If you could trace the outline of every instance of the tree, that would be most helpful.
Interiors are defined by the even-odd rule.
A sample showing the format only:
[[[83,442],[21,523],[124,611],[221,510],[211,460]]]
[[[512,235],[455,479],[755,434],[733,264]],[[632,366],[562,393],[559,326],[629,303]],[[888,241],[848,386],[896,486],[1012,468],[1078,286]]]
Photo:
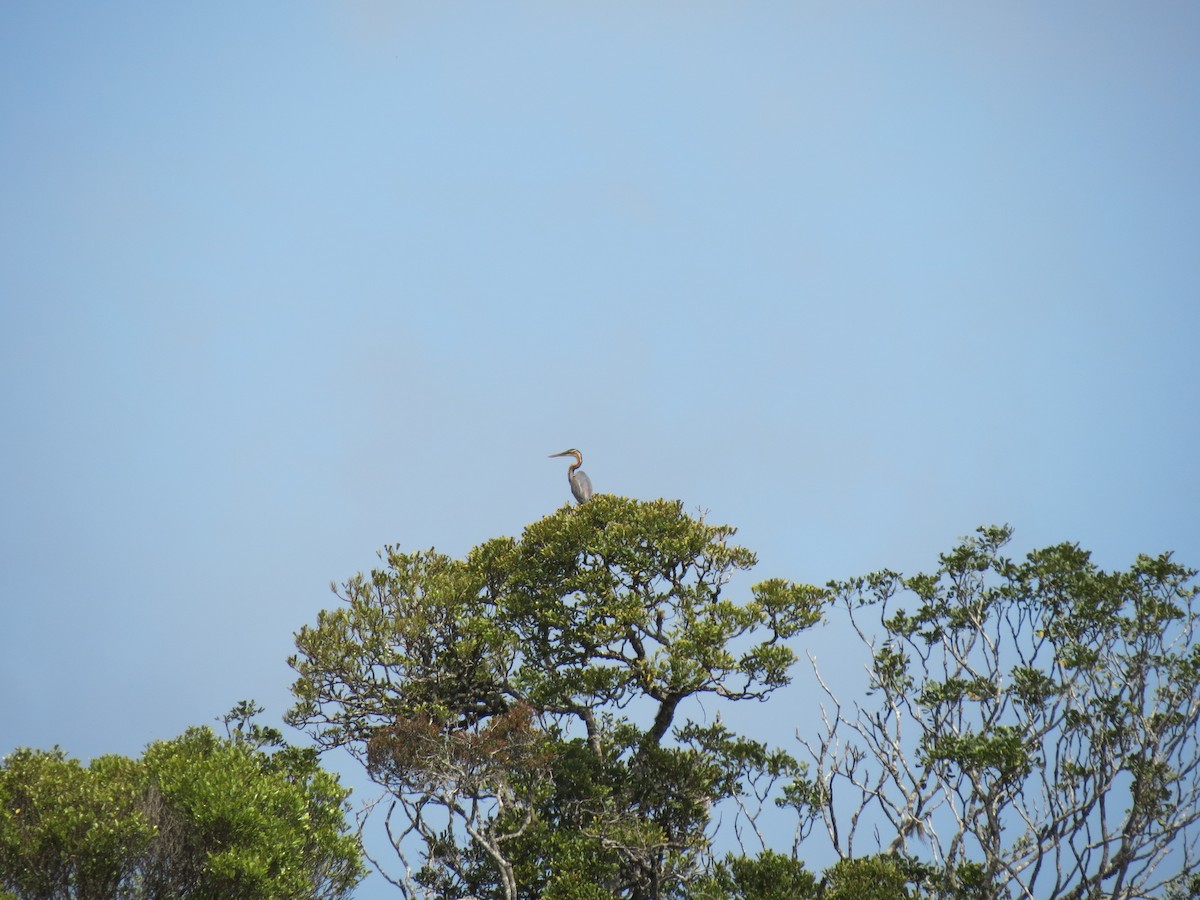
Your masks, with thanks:
[[[984,528],[941,559],[937,572],[905,578],[889,571],[830,585],[835,604],[848,614],[854,631],[870,650],[870,699],[847,707],[822,680],[832,705],[818,740],[803,740],[816,768],[789,786],[786,799],[809,823],[822,822],[841,857],[855,858],[864,838],[882,832],[890,850],[928,861],[925,886],[934,897],[1145,897],[1181,891],[1197,871],[1200,811],[1200,645],[1197,639],[1196,573],[1163,556],[1139,556],[1129,571],[1102,572],[1076,544],[1059,544],[1014,562],[1000,552],[1012,537],[1008,528]]]
[[[713,873],[704,879],[692,893],[693,900],[815,900],[819,895],[819,886],[813,874],[807,871],[804,864],[789,856],[767,849],[756,857],[728,854],[725,859],[715,865]]]
[[[99,757],[86,768],[56,748],[48,752],[20,749],[5,758],[0,766],[0,886],[22,898],[49,900],[117,897],[121,886],[137,878],[138,858],[153,838],[151,824],[137,816],[139,788],[136,762],[117,756]],[[131,855],[125,848],[136,848]]]
[[[374,861],[406,897],[666,898],[696,880],[708,857],[710,810],[714,803],[765,795],[764,783],[800,774],[790,757],[734,734],[720,724],[693,721],[705,695],[731,701],[762,700],[787,683],[795,654],[782,642],[820,620],[824,591],[775,579],[756,584],[742,604],[725,597],[731,578],[755,565],[753,553],[728,542],[735,530],[686,516],[675,501],[640,502],[600,494],[579,507],[565,508],[527,527],[521,537],[488,540],[459,561],[432,551],[412,553],[386,548],[382,567],[334,588],[344,603],[298,633],[292,723],[306,729],[321,748],[345,747],[386,792],[364,815],[379,814],[401,864],[395,875]]]
[[[284,746],[279,732],[250,723],[259,708],[243,702],[225,720],[235,726],[224,740],[207,728],[193,728],[173,740],[152,743],[139,761],[114,755],[95,758],[87,767],[56,749],[48,752],[20,749],[5,758],[0,769],[0,887],[26,900],[100,900],[104,898],[334,898],[348,896],[363,874],[358,848],[344,821],[346,792],[333,777],[319,768],[314,751]]]

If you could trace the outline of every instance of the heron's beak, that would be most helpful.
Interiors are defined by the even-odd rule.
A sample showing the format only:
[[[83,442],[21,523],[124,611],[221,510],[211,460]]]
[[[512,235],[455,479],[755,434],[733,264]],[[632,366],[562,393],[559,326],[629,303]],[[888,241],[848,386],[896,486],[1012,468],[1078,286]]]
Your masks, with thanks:
[[[548,458],[552,458],[566,456],[571,454],[568,450],[563,452],[549,455]]]

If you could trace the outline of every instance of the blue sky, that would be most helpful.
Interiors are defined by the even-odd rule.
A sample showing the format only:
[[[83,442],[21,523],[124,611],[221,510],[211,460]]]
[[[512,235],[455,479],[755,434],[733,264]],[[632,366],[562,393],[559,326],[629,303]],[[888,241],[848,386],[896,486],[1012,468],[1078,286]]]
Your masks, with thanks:
[[[981,523],[1012,523],[1016,550],[1077,540],[1109,568],[1162,549],[1200,565],[1197,462],[1200,310],[1200,8],[1191,3],[1130,4],[411,4],[377,3],[7,4],[0,8],[0,560],[3,577],[0,677],[7,688],[0,747],[61,745],[76,756],[134,753],[253,696],[277,719],[289,704],[291,635],[333,600],[326,586],[372,564],[383,543],[460,553],[491,536],[512,533],[569,499],[564,462],[546,454],[579,446],[597,491],[676,499],[728,524],[761,556],[757,574],[819,583],[884,567],[918,571]],[[786,697],[761,728],[790,736]]]

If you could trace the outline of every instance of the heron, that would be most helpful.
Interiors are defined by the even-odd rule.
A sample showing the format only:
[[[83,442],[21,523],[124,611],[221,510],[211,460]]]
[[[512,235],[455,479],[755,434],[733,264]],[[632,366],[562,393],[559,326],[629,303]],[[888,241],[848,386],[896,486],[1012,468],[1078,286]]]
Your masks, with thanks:
[[[568,467],[568,479],[572,493],[578,503],[582,504],[586,502],[592,497],[593,489],[589,477],[583,472],[579,470],[582,464],[582,453],[576,449],[570,449],[553,455],[548,458],[571,456],[575,457],[575,462]]]

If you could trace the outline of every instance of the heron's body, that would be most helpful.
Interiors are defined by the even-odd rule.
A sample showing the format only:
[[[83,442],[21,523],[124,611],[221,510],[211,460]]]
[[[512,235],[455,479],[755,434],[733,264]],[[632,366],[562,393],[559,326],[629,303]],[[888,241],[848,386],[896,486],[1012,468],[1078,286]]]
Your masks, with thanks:
[[[581,504],[587,501],[592,497],[593,491],[592,485],[590,479],[587,474],[581,471],[574,471],[569,474],[569,481],[573,496]]]
[[[551,457],[573,456],[575,460],[568,469],[568,479],[572,493],[578,503],[582,504],[588,501],[593,495],[593,488],[589,478],[580,468],[582,464],[582,454],[577,449],[571,449],[560,453],[551,455]]]

